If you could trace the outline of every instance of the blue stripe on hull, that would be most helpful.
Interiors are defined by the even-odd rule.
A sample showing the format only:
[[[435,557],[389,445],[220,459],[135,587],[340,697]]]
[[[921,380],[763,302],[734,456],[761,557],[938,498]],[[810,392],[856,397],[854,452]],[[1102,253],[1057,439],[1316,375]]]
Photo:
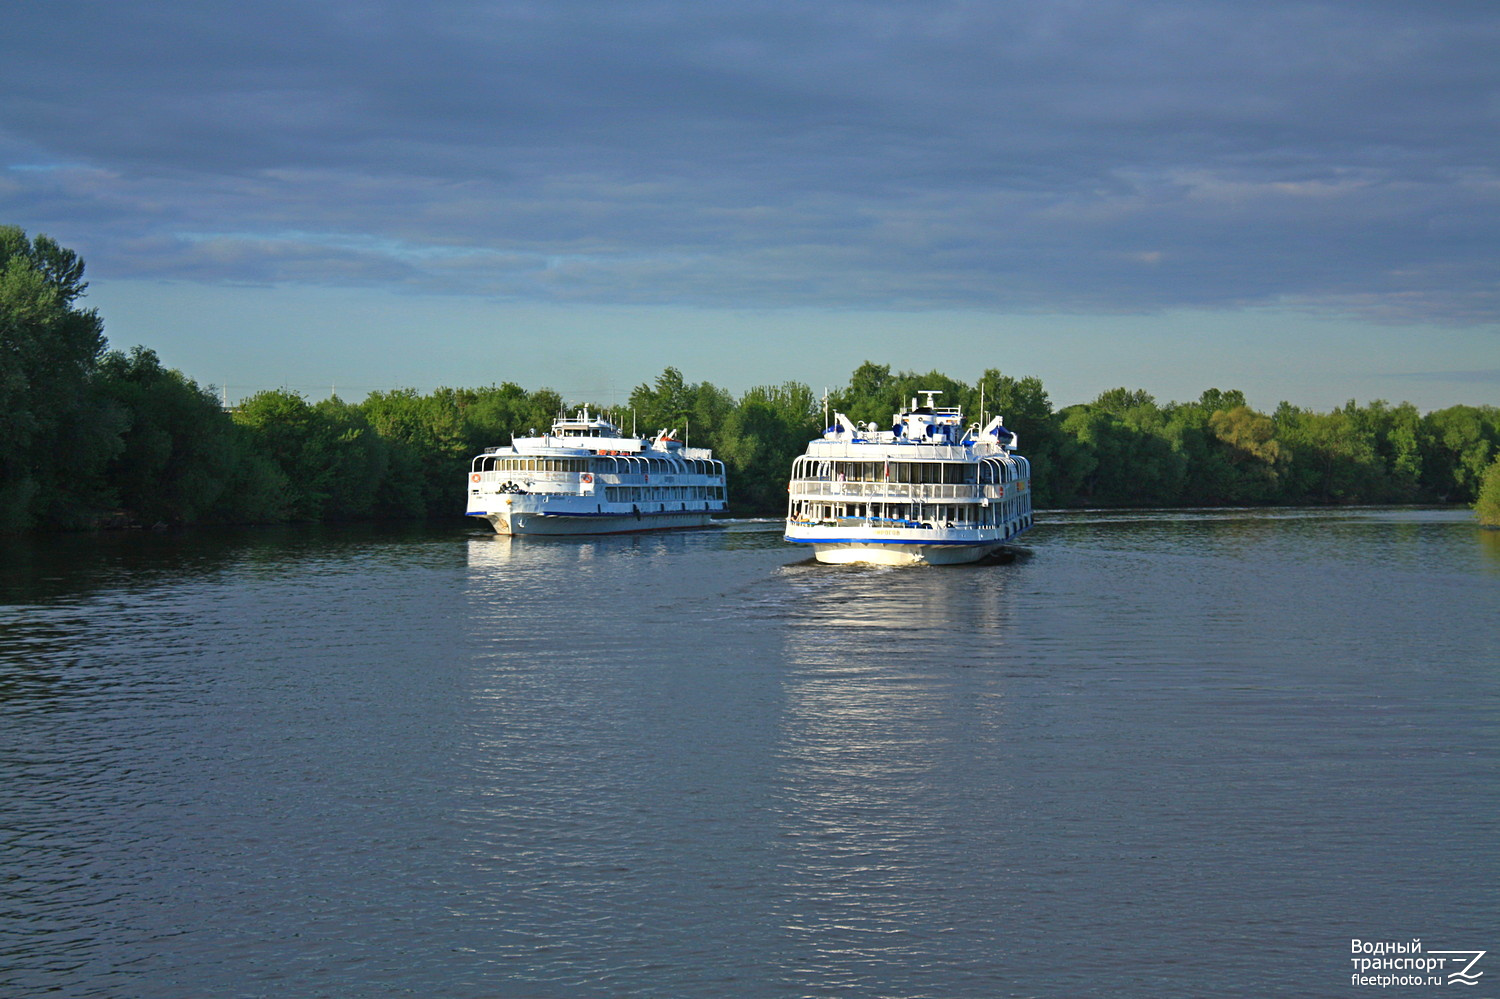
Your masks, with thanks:
[[[874,539],[864,536],[858,536],[803,538],[784,535],[784,540],[792,543],[809,544],[826,544],[859,545],[900,548],[913,547],[958,546],[973,546],[1003,544],[1016,538],[1031,528],[1027,527],[1008,535],[981,539],[955,540],[933,540],[915,539],[905,540]]]

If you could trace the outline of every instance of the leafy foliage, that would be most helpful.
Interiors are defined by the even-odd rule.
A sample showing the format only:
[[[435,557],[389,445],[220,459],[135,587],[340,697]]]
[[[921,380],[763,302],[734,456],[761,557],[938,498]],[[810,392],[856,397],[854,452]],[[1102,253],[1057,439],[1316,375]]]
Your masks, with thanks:
[[[1500,527],[1500,456],[1487,469],[1481,481],[1480,489],[1474,505],[1475,512],[1481,524],[1492,527]]]
[[[178,525],[209,521],[275,520],[281,517],[288,481],[256,447],[256,442],[223,415],[213,395],[176,371],[163,368],[154,352],[138,345],[128,355],[110,351],[102,360],[95,377],[97,391],[122,416],[121,451],[108,463],[107,476],[121,508],[132,521]]]
[[[75,302],[85,291],[82,260],[43,234],[31,240],[18,227],[0,226],[0,529],[24,528],[31,525],[76,526],[87,519],[87,510],[111,501],[101,476],[103,465],[118,451],[118,414],[102,406],[91,391],[91,376],[104,349],[103,324],[96,311],[76,309]]]

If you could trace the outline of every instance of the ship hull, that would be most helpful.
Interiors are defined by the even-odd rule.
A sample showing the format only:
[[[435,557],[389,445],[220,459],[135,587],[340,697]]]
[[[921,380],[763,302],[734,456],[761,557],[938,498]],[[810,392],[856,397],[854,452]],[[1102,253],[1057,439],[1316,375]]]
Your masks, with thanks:
[[[879,535],[861,536],[860,532],[799,524],[786,532],[785,541],[812,547],[816,562],[831,564],[910,565],[914,564],[953,565],[977,562],[997,552],[1026,531],[1030,524],[1019,524],[1010,530],[906,530],[878,529]]]
[[[602,514],[574,515],[527,512],[475,514],[488,523],[498,534],[516,536],[563,536],[619,534],[701,527],[711,524],[710,513],[703,511],[680,511],[633,514]]]
[[[834,564],[868,564],[894,566],[922,564],[939,565],[956,565],[977,562],[1001,548],[1001,543],[974,545],[891,545],[851,543],[814,545],[814,557],[819,563]]]

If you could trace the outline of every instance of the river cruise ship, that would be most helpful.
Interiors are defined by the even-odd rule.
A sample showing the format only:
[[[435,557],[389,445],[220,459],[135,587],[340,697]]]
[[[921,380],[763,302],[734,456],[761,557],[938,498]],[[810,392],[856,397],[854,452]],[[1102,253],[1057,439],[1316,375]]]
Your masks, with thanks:
[[[879,429],[874,422],[860,427],[839,412],[822,437],[811,441],[792,466],[785,537],[790,542],[812,546],[815,558],[822,563],[947,564],[975,562],[996,552],[1032,526],[1029,461],[1016,452],[1017,438],[997,416],[985,426],[964,424],[961,410],[934,406],[938,391],[923,391],[926,400],[894,415],[890,429]]]
[[[561,535],[606,534],[704,526],[727,506],[725,469],[708,449],[690,448],[675,438],[676,431],[663,431],[654,437],[625,436],[611,421],[582,409],[573,417],[556,419],[547,435],[515,438],[509,447],[489,448],[472,460],[468,484],[467,514],[485,520],[501,535]]]

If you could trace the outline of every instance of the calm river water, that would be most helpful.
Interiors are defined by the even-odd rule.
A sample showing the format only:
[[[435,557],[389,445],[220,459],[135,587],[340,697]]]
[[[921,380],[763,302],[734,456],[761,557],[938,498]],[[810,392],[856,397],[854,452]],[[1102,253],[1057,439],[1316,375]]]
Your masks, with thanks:
[[[1500,980],[1500,538],[1460,511],[1400,510],[1047,514],[1009,566],[891,569],[816,566],[780,539],[779,524],[749,523],[665,536],[514,541],[473,530],[278,530],[62,537],[0,546],[0,995],[89,997],[858,997],[1412,995],[1432,989],[1358,984],[1350,941],[1422,941],[1424,950],[1484,950],[1485,996]]]

